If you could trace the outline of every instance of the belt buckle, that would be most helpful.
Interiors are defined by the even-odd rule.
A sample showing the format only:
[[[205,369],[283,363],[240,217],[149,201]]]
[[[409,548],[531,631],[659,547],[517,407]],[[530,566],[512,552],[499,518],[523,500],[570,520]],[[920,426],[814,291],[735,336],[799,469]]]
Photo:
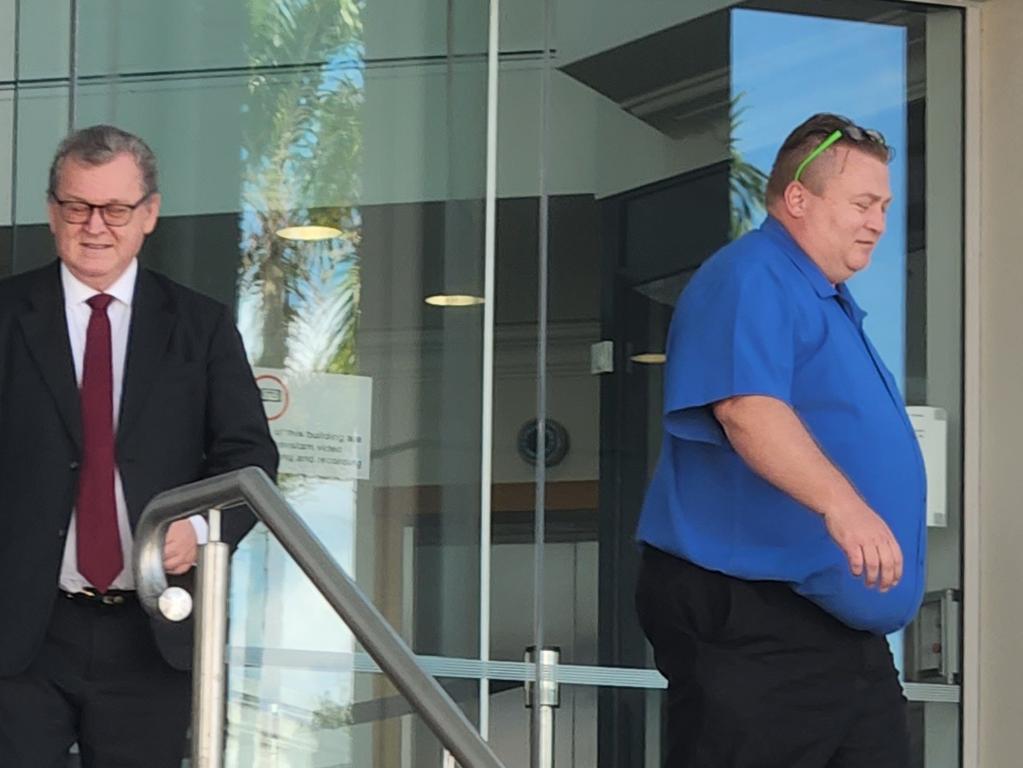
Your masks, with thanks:
[[[88,601],[107,606],[114,606],[123,605],[125,602],[125,596],[120,594],[113,595],[99,592],[95,587],[84,586],[76,593],[69,593],[67,597],[72,598],[76,596],[80,596]]]

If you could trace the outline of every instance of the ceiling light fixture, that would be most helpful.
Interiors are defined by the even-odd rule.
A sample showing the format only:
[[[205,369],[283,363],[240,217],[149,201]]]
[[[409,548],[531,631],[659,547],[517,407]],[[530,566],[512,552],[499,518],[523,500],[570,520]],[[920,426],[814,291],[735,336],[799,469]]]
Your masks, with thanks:
[[[317,241],[340,237],[342,234],[341,230],[334,227],[314,225],[304,225],[302,226],[294,226],[284,227],[276,231],[276,235],[284,239],[300,241]]]
[[[666,361],[666,353],[646,352],[633,355],[629,358],[634,362],[642,364],[655,365],[663,365]]]
[[[424,301],[431,306],[446,307],[462,307],[477,306],[482,304],[486,301],[482,297],[465,294],[435,294],[425,298]]]

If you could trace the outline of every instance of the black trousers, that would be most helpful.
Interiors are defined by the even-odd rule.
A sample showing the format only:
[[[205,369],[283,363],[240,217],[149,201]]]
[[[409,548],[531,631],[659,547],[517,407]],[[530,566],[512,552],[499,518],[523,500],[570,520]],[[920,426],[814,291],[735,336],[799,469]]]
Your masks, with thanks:
[[[170,668],[157,650],[143,609],[133,597],[121,605],[111,606],[70,599],[61,594],[57,600],[42,650],[27,671],[15,677],[0,678],[0,765],[4,768],[67,768],[69,747],[77,740],[83,768],[180,768],[190,713],[191,674]]]
[[[669,751],[665,765],[671,768],[904,768],[909,764],[906,704],[885,637],[851,629],[781,583],[745,581],[705,569],[646,546],[637,587],[637,609],[643,629],[654,648],[657,667],[669,681],[667,710]]]

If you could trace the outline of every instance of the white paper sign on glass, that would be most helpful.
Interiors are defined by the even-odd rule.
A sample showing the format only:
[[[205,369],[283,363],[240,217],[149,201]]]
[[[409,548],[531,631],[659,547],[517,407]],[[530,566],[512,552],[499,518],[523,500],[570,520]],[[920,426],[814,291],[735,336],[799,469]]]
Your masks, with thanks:
[[[926,507],[927,525],[933,527],[947,527],[946,486],[947,460],[947,416],[944,409],[930,406],[908,406],[907,411],[923,455],[927,477],[927,503]]]
[[[372,381],[369,377],[324,373],[306,373],[268,368],[255,368],[254,373],[272,434],[280,450],[280,473],[346,480],[368,479],[370,467]]]

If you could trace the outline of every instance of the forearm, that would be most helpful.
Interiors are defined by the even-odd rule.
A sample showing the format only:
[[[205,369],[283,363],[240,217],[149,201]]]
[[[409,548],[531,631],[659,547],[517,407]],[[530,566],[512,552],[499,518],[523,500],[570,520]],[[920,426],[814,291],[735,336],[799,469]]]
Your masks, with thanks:
[[[903,564],[901,548],[887,525],[866,503],[851,484],[820,449],[794,411],[786,404],[776,399],[762,396],[740,396],[716,403],[712,409],[734,449],[758,475],[805,506],[823,516],[830,536],[846,555],[852,573],[857,576],[863,575],[866,585],[885,591],[901,580]]]
[[[846,508],[866,506],[852,485],[820,449],[797,415],[787,404],[774,398],[762,396],[741,396],[718,402],[713,407],[714,415],[722,426],[731,445],[755,473],[808,508],[822,515]]]

